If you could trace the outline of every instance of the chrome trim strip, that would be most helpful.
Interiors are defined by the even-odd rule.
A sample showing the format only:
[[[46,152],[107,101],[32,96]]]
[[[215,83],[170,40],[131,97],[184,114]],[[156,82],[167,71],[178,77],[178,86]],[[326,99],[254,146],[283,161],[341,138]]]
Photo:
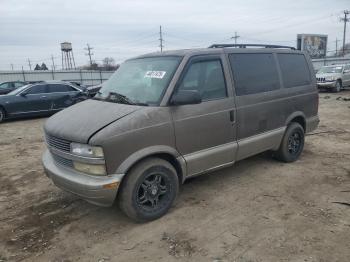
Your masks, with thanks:
[[[197,156],[202,157],[200,156],[204,156],[213,152],[217,152],[222,150],[225,151],[225,150],[233,148],[237,146],[237,142],[236,141],[232,141],[234,142],[231,142],[219,145],[213,147],[207,148],[197,151],[187,154],[183,156],[186,160],[186,161],[191,158],[196,158]]]
[[[214,170],[222,166],[231,165],[235,161],[238,145],[236,141],[231,142],[216,146],[197,151],[187,154],[183,156],[187,165],[187,172],[186,176],[190,177],[191,176],[204,173],[210,171]]]
[[[105,159],[101,158],[95,158],[79,156],[69,153],[59,150],[47,144],[46,144],[51,153],[55,154],[70,160],[77,161],[84,163],[93,164],[101,164],[105,165]]]
[[[263,152],[267,150],[277,150],[281,142],[286,129],[286,127],[282,127],[276,129],[259,134],[242,139],[238,141],[238,149],[236,161],[241,160],[253,155]]]
[[[187,176],[183,179],[185,180],[189,178],[195,177],[200,175],[215,171],[220,169],[223,168],[231,166],[236,162],[234,161],[226,163],[225,164],[219,165],[203,171],[193,174]]]

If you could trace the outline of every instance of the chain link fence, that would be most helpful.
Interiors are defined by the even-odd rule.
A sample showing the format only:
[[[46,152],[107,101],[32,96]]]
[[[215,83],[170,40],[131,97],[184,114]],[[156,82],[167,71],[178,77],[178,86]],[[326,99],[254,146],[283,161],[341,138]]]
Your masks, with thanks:
[[[79,82],[84,85],[88,86],[100,84],[109,78],[114,72],[112,71],[105,71],[83,70],[69,70],[51,71],[47,70],[43,71],[28,71],[24,70],[22,71],[0,71],[0,82],[15,81],[22,81],[33,82],[42,81],[55,80],[70,81]]]

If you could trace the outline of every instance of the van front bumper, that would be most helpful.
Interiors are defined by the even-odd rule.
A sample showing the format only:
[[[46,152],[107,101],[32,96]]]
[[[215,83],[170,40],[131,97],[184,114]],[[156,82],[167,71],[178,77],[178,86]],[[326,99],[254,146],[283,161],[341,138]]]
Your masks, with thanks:
[[[46,175],[52,180],[55,185],[64,190],[70,192],[91,203],[100,206],[105,206],[107,207],[113,205],[115,199],[117,194],[118,188],[124,175],[125,174],[120,174],[101,176],[95,176],[84,174],[56,163],[55,162],[49,150],[46,150],[42,159],[43,164]]]

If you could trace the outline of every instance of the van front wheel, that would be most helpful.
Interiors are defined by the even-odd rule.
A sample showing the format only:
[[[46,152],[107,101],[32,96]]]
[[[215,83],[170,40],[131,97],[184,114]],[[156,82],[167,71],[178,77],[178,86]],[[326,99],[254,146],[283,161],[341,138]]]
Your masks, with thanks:
[[[284,162],[293,162],[297,160],[303,150],[304,144],[304,130],[302,126],[298,123],[294,122],[288,126],[283,138],[281,144],[279,148],[275,153],[276,158]]]
[[[120,208],[130,218],[138,222],[148,221],[156,219],[167,213],[176,198],[179,187],[179,183],[176,171],[170,163],[162,159],[156,158],[149,158],[140,162],[127,173],[123,181],[118,198]]]

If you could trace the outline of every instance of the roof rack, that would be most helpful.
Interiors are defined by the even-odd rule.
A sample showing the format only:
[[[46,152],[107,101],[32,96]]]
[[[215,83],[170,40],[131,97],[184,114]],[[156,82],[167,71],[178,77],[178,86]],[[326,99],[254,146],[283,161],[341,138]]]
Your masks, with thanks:
[[[289,46],[274,45],[256,44],[214,44],[208,47],[211,48],[217,48],[232,47],[245,48],[250,47],[254,47],[271,48],[282,48],[287,49],[296,50],[296,48]]]

